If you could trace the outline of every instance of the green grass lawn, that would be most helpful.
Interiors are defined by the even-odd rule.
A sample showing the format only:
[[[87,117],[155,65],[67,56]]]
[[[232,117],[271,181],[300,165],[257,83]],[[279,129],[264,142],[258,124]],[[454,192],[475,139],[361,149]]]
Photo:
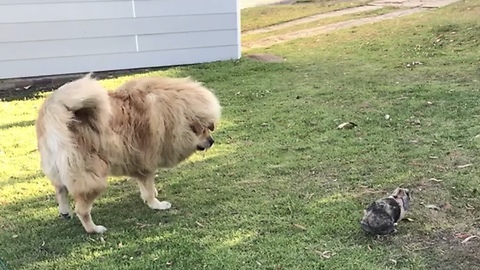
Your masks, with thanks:
[[[263,63],[246,60],[181,67],[153,73],[174,76],[192,76],[215,90],[224,108],[223,118],[215,133],[216,145],[204,155],[199,154],[175,169],[159,172],[160,198],[169,200],[175,206],[171,211],[153,212],[141,200],[135,182],[122,178],[111,179],[109,190],[97,201],[92,212],[95,221],[109,228],[103,236],[86,234],[77,218],[67,221],[59,219],[52,186],[40,171],[33,124],[42,97],[20,101],[1,102],[0,109],[0,258],[12,269],[324,269],[476,269],[480,263],[479,238],[461,244],[467,235],[479,234],[480,136],[480,111],[479,24],[480,4],[469,0],[451,7],[291,42],[254,52],[272,53],[287,58],[284,63]],[[364,235],[358,224],[363,210],[369,202],[392,191],[399,185],[412,188],[414,199],[409,221],[401,222],[396,235],[378,239]],[[335,126],[346,121],[354,121],[359,127],[351,130],[337,130]],[[112,88],[129,77],[102,82]],[[438,211],[427,209],[428,204],[440,206]],[[424,64],[407,67],[408,63],[417,61]]]
[[[241,27],[242,31],[248,31],[290,21],[301,18],[342,9],[356,7],[364,5],[372,0],[354,0],[350,1],[336,0],[323,0],[310,3],[299,3],[291,5],[280,5],[262,6],[243,9],[241,12]]]

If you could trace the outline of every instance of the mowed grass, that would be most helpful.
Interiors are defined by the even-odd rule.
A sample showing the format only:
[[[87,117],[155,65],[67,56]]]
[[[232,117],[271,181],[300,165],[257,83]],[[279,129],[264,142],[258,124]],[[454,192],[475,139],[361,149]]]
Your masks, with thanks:
[[[371,0],[355,0],[346,2],[341,0],[326,0],[313,3],[300,3],[280,5],[262,6],[243,9],[241,13],[241,26],[242,32],[265,27],[317,14],[329,12],[347,8],[351,8],[366,5]]]
[[[263,63],[244,60],[175,68],[153,73],[171,76],[192,76],[216,91],[224,108],[224,115],[215,133],[216,145],[204,155],[199,154],[173,170],[160,170],[158,178],[159,197],[171,201],[175,209],[156,213],[142,203],[135,182],[122,178],[111,179],[110,189],[96,202],[92,212],[94,220],[109,229],[103,236],[85,234],[77,218],[67,221],[59,219],[52,187],[40,171],[33,124],[41,98],[21,101],[2,102],[0,106],[0,258],[12,269],[397,269],[476,269],[480,261],[478,238],[461,244],[467,236],[479,234],[479,133],[479,23],[480,4],[470,1],[439,10],[295,41],[258,51],[282,55],[288,60],[282,63]],[[360,229],[358,222],[366,205],[373,200],[390,192],[400,184],[415,190],[410,222],[400,222],[397,235],[378,239],[365,235]],[[346,121],[354,121],[359,128],[339,131],[335,126]],[[114,87],[129,77],[103,81],[106,86]],[[441,207],[438,211],[425,208],[431,204]],[[406,67],[412,61],[423,64]]]

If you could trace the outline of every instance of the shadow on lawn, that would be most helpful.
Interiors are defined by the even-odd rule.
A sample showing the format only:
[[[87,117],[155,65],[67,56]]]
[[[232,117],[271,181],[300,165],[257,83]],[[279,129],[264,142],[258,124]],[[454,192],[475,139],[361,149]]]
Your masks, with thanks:
[[[107,240],[107,244],[100,242],[100,236],[86,234],[78,219],[64,220],[57,216],[57,206],[53,193],[30,198],[2,206],[2,212],[6,213],[6,220],[2,220],[5,226],[0,236],[0,256],[15,269],[34,264],[60,259],[70,260],[69,256],[77,250],[87,248],[101,249],[113,245],[116,251],[108,256],[119,257],[115,259],[123,260],[123,255],[136,256],[143,252],[142,248],[130,249],[134,246],[142,243],[135,243],[138,237],[151,237],[149,230],[157,237],[159,232],[171,234],[173,228],[184,229],[177,223],[181,220],[182,225],[195,226],[195,218],[199,218],[195,212],[191,218],[193,209],[203,209],[207,212],[222,202],[221,196],[206,194],[204,189],[193,183],[199,191],[194,196],[201,194],[201,201],[185,196],[177,198],[175,193],[184,194],[183,188],[190,190],[186,182],[171,188],[159,189],[159,199],[166,199],[173,203],[173,208],[168,211],[155,211],[150,209],[141,201],[136,183],[132,180],[125,180],[111,182],[108,190],[96,201],[92,211],[94,221],[105,226],[109,229],[103,237]],[[189,166],[188,172],[193,172],[205,162],[218,164],[225,160],[225,156],[218,156],[210,160],[198,162],[198,166]],[[157,181],[157,187],[169,185],[168,177],[163,181]],[[110,243],[119,237],[126,248],[119,248],[118,243]],[[212,181],[216,181],[215,175],[201,173]],[[32,217],[32,212],[46,213],[40,217]],[[161,243],[154,243],[146,250],[151,250],[154,246],[162,247]],[[196,180],[195,172],[189,177],[192,182]],[[194,243],[186,243],[184,238],[181,242],[185,245],[199,245]],[[77,264],[88,264],[88,260],[83,260]],[[50,208],[55,208],[54,215],[51,215]],[[12,245],[3,245],[10,242]]]
[[[110,265],[114,269],[155,269],[174,265],[178,269],[229,269],[227,264],[233,261],[236,266],[245,264],[256,267],[256,257],[261,258],[263,254],[256,247],[257,243],[277,245],[275,238],[279,235],[293,239],[302,238],[303,244],[296,243],[295,249],[299,249],[313,259],[317,256],[310,248],[318,243],[318,236],[331,239],[338,236],[334,225],[330,231],[317,234],[314,227],[307,232],[292,225],[289,218],[279,220],[278,217],[267,216],[245,224],[242,220],[235,222],[230,218],[235,213],[227,213],[223,205],[229,200],[229,196],[219,197],[203,191],[194,198],[185,198],[179,205],[173,195],[171,202],[179,208],[162,212],[155,212],[142,203],[135,189],[124,190],[126,185],[132,188],[133,184],[122,183],[113,187],[105,196],[107,200],[99,200],[92,212],[94,220],[99,224],[105,225],[109,230],[103,235],[87,235],[77,218],[67,221],[55,216],[15,221],[14,229],[5,230],[0,239],[4,243],[11,243],[0,248],[0,254],[13,269],[25,268],[30,269],[50,269],[60,265],[62,269],[82,269]],[[36,211],[43,211],[45,196],[40,196],[17,203],[23,205],[37,205]],[[336,209],[343,206],[337,202],[326,202],[321,206],[327,209]],[[269,254],[278,260],[284,256],[298,256],[293,254]],[[349,236],[361,240],[360,232],[352,232]],[[290,268],[297,264],[296,260],[291,260]],[[10,206],[17,209],[20,205]]]
[[[29,127],[34,125],[35,124],[35,120],[31,120],[29,121],[22,121],[16,122],[0,125],[0,130],[6,130],[15,127]]]
[[[109,230],[102,236],[86,234],[77,218],[69,221],[62,220],[46,209],[54,207],[56,215],[56,204],[52,194],[29,198],[4,207],[11,217],[17,215],[22,218],[8,221],[9,226],[0,237],[0,242],[13,244],[4,246],[0,254],[13,268],[34,267],[53,268],[57,262],[66,269],[88,268],[98,266],[97,260],[106,261],[120,269],[131,267],[146,269],[173,264],[180,269],[191,269],[192,264],[201,268],[210,265],[209,269],[227,269],[223,255],[229,254],[232,249],[247,250],[250,240],[256,233],[231,220],[236,211],[246,211],[228,206],[232,198],[245,191],[240,190],[230,181],[235,179],[223,177],[221,173],[235,171],[232,160],[228,161],[230,155],[224,154],[193,163],[186,164],[176,170],[160,172],[159,187],[163,181],[165,187],[158,198],[170,200],[175,208],[168,211],[156,212],[148,208],[141,200],[135,182],[123,180],[113,182],[107,192],[98,200],[93,209],[92,214],[96,223],[106,226]],[[259,229],[266,239],[280,227],[290,228],[286,222],[283,227],[276,224]],[[34,207],[34,212],[46,213],[40,217],[30,218],[32,210],[25,207]],[[178,174],[179,180],[171,184],[169,179]],[[92,252],[96,252],[95,258],[83,256]],[[81,253],[81,259],[75,259],[75,253]],[[270,202],[259,202],[267,206]],[[229,193],[223,193],[227,188]]]
[[[36,173],[28,175],[22,175],[11,177],[5,180],[1,180],[0,183],[0,188],[16,184],[25,183],[35,179],[43,177],[43,173],[44,172],[38,171]]]
[[[172,202],[174,209],[159,212],[151,210],[141,201],[136,183],[132,180],[111,181],[109,188],[96,202],[92,211],[94,221],[107,227],[108,229],[105,239],[119,238],[123,241],[132,241],[130,245],[124,242],[126,248],[118,249],[118,243],[114,243],[115,248],[119,250],[110,256],[115,257],[115,261],[123,260],[123,254],[137,254],[142,251],[128,249],[134,245],[142,245],[134,243],[138,238],[151,237],[149,230],[155,235],[165,232],[171,234],[173,228],[177,227],[181,230],[189,230],[181,226],[196,226],[196,220],[209,216],[217,204],[230,198],[224,194],[215,194],[215,186],[222,181],[224,185],[228,185],[218,172],[231,170],[228,156],[236,149],[224,141],[225,137],[231,128],[237,128],[228,126],[219,128],[214,135],[217,141],[216,148],[207,153],[205,158],[197,157],[198,161],[188,161],[171,170],[160,170],[157,182],[160,200],[166,199]],[[66,222],[57,216],[57,204],[53,190],[50,194],[18,200],[12,203],[4,203],[0,212],[0,231],[0,257],[16,269],[35,264],[49,263],[53,260],[61,259],[70,260],[69,256],[76,251],[100,244],[100,236],[87,235],[77,218]],[[12,178],[0,183],[0,187],[34,179],[42,175],[40,171],[35,174],[21,178]],[[185,246],[195,246],[199,243],[185,243],[184,236],[180,236]],[[157,246],[161,248],[161,243],[154,243],[147,250]],[[78,264],[88,264],[88,260],[82,261]],[[163,190],[159,189],[163,185],[168,187]],[[177,224],[178,220],[182,220],[182,225]],[[53,207],[55,215],[51,215]],[[39,217],[37,213],[45,213]]]

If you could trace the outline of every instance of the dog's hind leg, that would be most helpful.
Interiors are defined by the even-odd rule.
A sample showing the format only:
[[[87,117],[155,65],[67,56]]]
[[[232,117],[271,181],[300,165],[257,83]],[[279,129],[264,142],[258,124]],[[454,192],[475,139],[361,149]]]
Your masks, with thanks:
[[[71,213],[70,215],[71,210],[69,201],[68,196],[68,189],[63,185],[55,185],[55,187],[57,202],[59,206],[59,212],[62,217],[66,219],[71,219]]]
[[[102,233],[107,230],[104,226],[96,225],[93,221],[91,215],[91,211],[93,204],[94,200],[102,193],[97,191],[93,191],[88,193],[82,193],[74,195],[75,203],[75,211],[85,230],[89,233]]]
[[[75,211],[85,230],[89,233],[102,233],[106,231],[105,227],[100,225],[96,225],[93,221],[91,215],[91,210],[94,202],[96,198],[100,196],[107,187],[107,182],[106,175],[101,176],[100,177],[101,173],[88,175],[88,174],[82,176],[83,178],[72,181],[72,186],[68,187],[71,194],[75,201]]]
[[[160,201],[155,197],[159,194],[155,186],[154,179],[154,175],[146,175],[148,176],[143,176],[137,177],[137,178],[142,200],[152,209],[159,210],[165,210],[171,208],[171,203],[170,203],[166,201]]]

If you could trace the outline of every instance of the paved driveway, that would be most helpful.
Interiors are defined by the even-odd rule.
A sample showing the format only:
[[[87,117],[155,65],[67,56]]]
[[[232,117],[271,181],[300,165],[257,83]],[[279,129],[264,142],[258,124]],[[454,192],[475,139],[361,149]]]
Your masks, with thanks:
[[[281,0],[239,0],[240,2],[240,8],[242,9],[250,7],[265,5],[277,3],[281,2],[285,2]]]

